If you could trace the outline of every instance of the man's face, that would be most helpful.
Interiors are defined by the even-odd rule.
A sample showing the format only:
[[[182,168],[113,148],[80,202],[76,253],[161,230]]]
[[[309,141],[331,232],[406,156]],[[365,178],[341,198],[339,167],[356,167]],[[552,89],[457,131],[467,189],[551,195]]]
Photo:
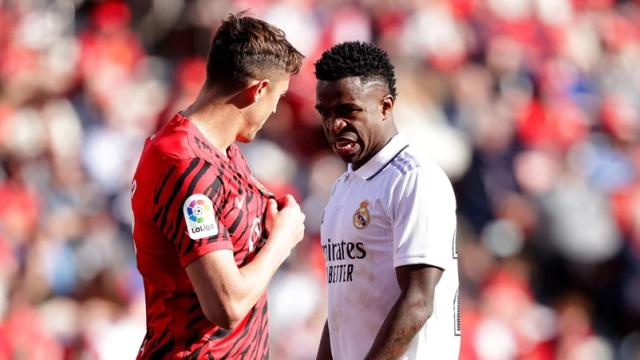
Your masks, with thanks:
[[[288,89],[290,76],[283,78],[269,81],[268,85],[263,89],[264,93],[261,94],[253,105],[244,127],[241,132],[238,140],[242,142],[251,142],[256,136],[258,131],[260,130],[271,114],[275,113],[280,99],[282,98]]]
[[[349,77],[334,81],[318,81],[316,91],[316,108],[320,115],[324,132],[333,151],[346,162],[353,164],[355,170],[365,163],[386,144],[395,133],[395,129],[389,116],[393,103],[393,99],[388,93],[386,85],[380,82],[364,82],[358,77]]]

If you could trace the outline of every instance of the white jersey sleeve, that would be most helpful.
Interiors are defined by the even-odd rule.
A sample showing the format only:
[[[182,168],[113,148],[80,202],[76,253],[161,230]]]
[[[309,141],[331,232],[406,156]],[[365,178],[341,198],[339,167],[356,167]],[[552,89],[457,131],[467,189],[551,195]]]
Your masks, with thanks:
[[[391,199],[391,203],[394,250],[394,267],[415,264],[425,264],[435,266],[446,270],[451,264],[452,253],[455,251],[456,211],[455,198],[451,185],[447,177],[441,169],[434,163],[427,161],[400,177],[394,187]]]

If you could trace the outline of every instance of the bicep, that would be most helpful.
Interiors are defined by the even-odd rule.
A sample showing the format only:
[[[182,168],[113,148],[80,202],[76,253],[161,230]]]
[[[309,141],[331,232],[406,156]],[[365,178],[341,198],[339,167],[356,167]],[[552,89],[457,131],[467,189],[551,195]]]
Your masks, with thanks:
[[[442,269],[438,267],[422,264],[417,264],[415,265],[410,265],[400,266],[396,268],[396,277],[402,293],[417,298],[421,301],[426,301],[431,306],[433,302],[433,296],[435,292],[435,288],[443,273]]]
[[[231,250],[220,250],[208,253],[196,259],[187,265],[185,269],[194,289],[204,313],[213,318],[221,314],[216,314],[217,309],[223,309],[225,305],[223,299],[226,296],[232,291],[231,287],[239,282],[240,273]]]

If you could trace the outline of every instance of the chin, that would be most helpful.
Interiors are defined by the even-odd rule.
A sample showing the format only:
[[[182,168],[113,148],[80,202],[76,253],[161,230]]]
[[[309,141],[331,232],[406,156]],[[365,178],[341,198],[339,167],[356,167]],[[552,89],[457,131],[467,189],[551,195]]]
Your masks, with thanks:
[[[357,160],[355,155],[342,155],[335,153],[340,159],[346,163],[352,163]]]

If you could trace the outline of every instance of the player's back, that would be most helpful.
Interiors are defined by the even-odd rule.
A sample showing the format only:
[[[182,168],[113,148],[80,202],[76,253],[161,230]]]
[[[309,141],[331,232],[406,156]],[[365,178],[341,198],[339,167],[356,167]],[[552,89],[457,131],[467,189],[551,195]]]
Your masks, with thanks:
[[[146,141],[134,178],[132,189],[132,205],[134,213],[134,227],[133,232],[138,268],[143,277],[147,310],[147,332],[138,356],[143,359],[202,357],[209,353],[216,358],[234,355],[240,351],[247,349],[260,359],[267,353],[267,323],[266,294],[261,299],[240,324],[232,330],[224,329],[207,320],[184,268],[193,261],[209,252],[219,250],[233,250],[238,265],[250,261],[256,250],[250,249],[251,236],[245,234],[254,218],[261,218],[264,205],[259,192],[248,193],[239,183],[233,183],[233,178],[249,178],[250,174],[242,156],[235,145],[231,146],[225,155],[213,148],[190,121],[178,114],[157,133]],[[242,193],[242,208],[237,206],[239,193]]]

